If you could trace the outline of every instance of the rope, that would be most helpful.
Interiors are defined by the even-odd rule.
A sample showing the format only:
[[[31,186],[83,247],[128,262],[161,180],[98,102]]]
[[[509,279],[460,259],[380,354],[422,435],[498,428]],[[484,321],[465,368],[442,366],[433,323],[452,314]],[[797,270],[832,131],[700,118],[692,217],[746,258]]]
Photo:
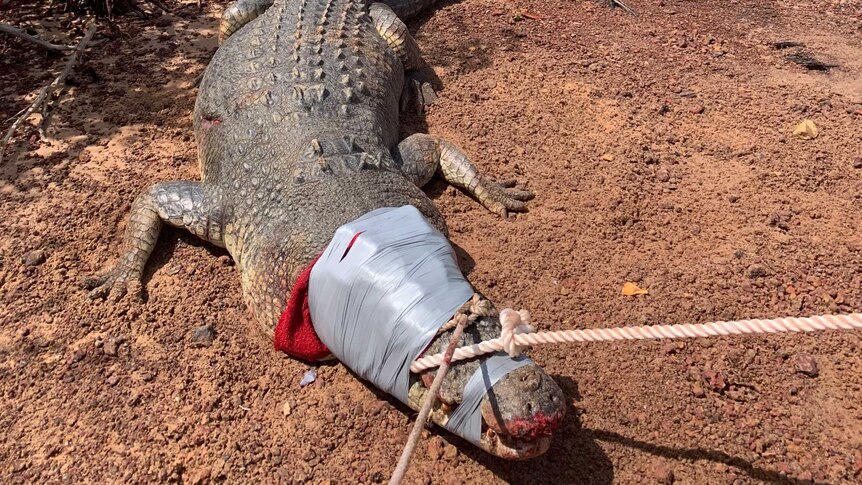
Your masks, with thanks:
[[[823,330],[837,330],[862,329],[862,313],[805,317],[789,317],[774,319],[756,319],[733,321],[723,321],[700,324],[689,324],[625,327],[598,329],[532,332],[529,313],[524,310],[517,312],[511,309],[505,309],[500,312],[501,337],[456,349],[450,362],[463,360],[498,351],[505,351],[512,357],[518,356],[525,347],[539,344],[654,339],[689,338],[728,335],[791,332],[809,332]],[[443,360],[443,353],[417,359],[409,369],[414,373],[439,366]]]
[[[454,327],[454,331],[451,336],[446,350],[442,353],[438,371],[430,387],[426,393],[418,415],[389,483],[389,485],[400,485],[407,470],[411,458],[432,408],[436,402],[442,384],[450,365],[452,356],[465,328],[480,317],[485,317],[493,315],[493,307],[489,301],[481,298],[478,294],[474,294],[471,300],[467,301],[445,325],[438,331],[438,335]]]

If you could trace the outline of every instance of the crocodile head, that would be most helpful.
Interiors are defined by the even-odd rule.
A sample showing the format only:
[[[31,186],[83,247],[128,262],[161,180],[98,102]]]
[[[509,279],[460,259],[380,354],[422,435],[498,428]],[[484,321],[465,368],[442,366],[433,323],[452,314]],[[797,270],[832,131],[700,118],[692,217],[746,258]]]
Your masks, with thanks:
[[[494,455],[507,459],[518,460],[536,457],[547,451],[553,434],[559,427],[565,415],[565,400],[561,389],[538,365],[531,363],[511,372],[499,380],[484,397],[480,406],[482,418],[482,433],[479,445],[482,449]],[[439,400],[430,417],[436,424],[444,425],[451,412],[463,399],[463,389],[480,364],[482,357],[453,363],[446,376],[438,396]],[[486,317],[478,320],[464,332],[460,345],[468,345],[500,336],[500,323],[496,317]],[[411,388],[409,398],[411,406],[418,408],[421,404],[426,389],[430,387],[437,369],[430,369],[420,374]],[[450,331],[435,339],[424,354],[431,355],[443,351],[448,346]]]

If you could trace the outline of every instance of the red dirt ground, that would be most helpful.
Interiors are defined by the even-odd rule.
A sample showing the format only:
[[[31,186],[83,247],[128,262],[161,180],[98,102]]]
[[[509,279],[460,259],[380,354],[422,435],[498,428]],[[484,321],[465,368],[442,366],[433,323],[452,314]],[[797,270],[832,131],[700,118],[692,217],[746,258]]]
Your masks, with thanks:
[[[460,143],[489,174],[523,179],[538,195],[529,212],[501,221],[460,192],[435,181],[429,189],[450,224],[453,240],[470,254],[469,277],[493,301],[530,309],[541,330],[862,311],[862,7],[858,1],[629,0],[639,18],[592,0],[445,2],[410,25],[445,88],[426,117],[427,130]],[[362,384],[339,365],[321,366],[315,384],[298,387],[307,366],[275,352],[246,319],[237,272],[226,254],[177,231],[164,232],[145,280],[148,301],[115,305],[88,300],[78,281],[104,268],[115,259],[130,202],[149,183],[198,176],[191,120],[196,78],[216,47],[216,21],[227,2],[171,2],[172,14],[150,19],[122,18],[96,35],[109,41],[90,49],[51,125],[52,142],[39,142],[30,124],[16,136],[0,169],[0,470],[2,483],[108,482],[375,483],[387,480],[413,421],[413,413]],[[407,477],[410,483],[816,483],[860,483],[862,476],[862,332],[544,347],[530,353],[563,386],[570,403],[569,416],[547,455],[524,463],[502,462],[439,430],[427,433]],[[64,59],[0,36],[0,113],[3,127],[62,66]],[[0,21],[34,25],[54,41],[75,42],[82,24],[65,13],[46,19],[33,2],[23,1],[0,13]],[[826,72],[808,70],[784,58],[799,50],[835,67]],[[208,323],[218,332],[210,347],[192,346],[191,331]],[[804,119],[815,121],[821,136],[802,141],[791,132]],[[628,280],[650,291],[645,297],[624,297],[619,291]],[[815,378],[796,371],[813,360],[820,369]],[[776,41],[800,41],[806,47],[774,48]],[[409,130],[426,128],[412,119]]]

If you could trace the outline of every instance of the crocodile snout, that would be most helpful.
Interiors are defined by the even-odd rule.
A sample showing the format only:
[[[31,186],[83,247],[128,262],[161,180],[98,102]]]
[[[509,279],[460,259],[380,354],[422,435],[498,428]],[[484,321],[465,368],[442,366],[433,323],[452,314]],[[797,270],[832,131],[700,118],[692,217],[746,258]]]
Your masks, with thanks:
[[[488,427],[500,435],[505,435],[524,440],[534,440],[552,435],[559,427],[565,415],[565,403],[562,391],[559,386],[534,363],[517,369],[506,376],[494,385],[481,404],[481,410],[483,418]]]

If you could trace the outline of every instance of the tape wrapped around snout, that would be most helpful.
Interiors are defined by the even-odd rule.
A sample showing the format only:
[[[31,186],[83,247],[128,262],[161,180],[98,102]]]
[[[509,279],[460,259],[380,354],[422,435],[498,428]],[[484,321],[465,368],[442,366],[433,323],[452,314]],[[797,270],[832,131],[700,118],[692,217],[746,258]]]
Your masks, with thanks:
[[[460,271],[452,248],[445,236],[434,228],[413,205],[375,210],[341,227],[311,271],[308,302],[315,331],[334,356],[360,376],[406,404],[410,382],[410,365],[430,343],[438,330],[473,294],[473,290]],[[510,372],[532,361],[526,358],[513,359],[501,353],[484,358],[465,388],[463,400],[451,415],[446,428],[477,445],[481,437],[481,415],[479,409],[482,398],[498,380]]]

